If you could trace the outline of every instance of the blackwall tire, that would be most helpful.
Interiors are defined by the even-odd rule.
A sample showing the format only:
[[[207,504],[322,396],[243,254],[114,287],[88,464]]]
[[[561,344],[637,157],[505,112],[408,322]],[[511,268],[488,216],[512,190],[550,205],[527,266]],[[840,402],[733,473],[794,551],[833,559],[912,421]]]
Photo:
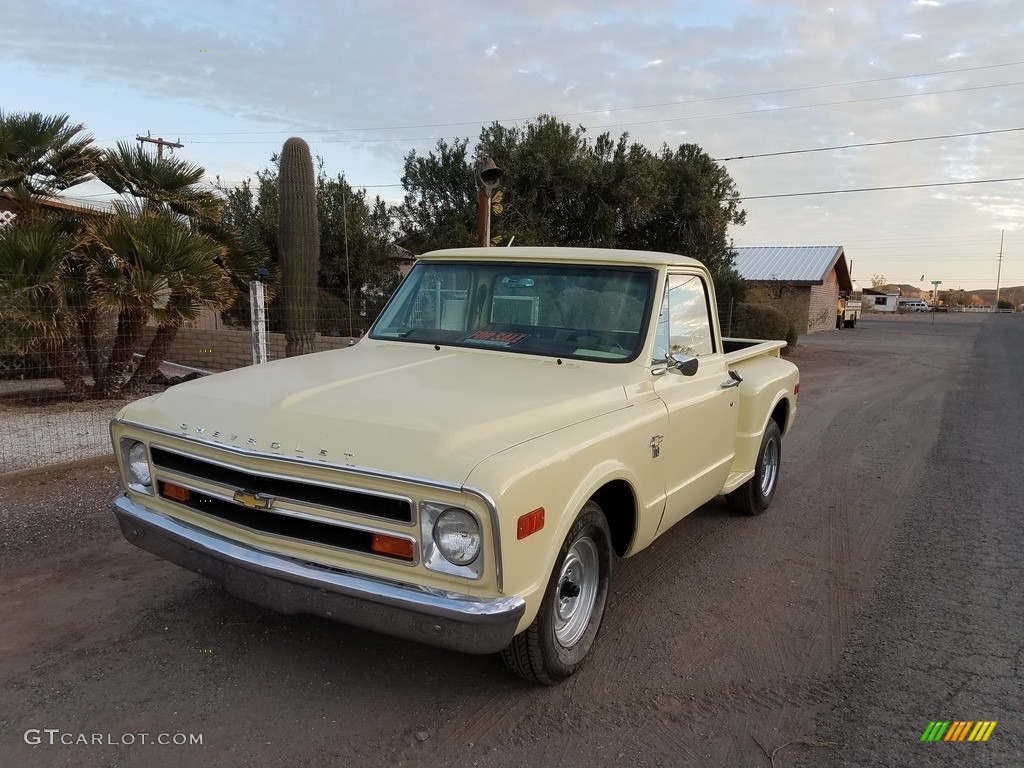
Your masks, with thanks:
[[[574,674],[582,665],[593,644],[601,625],[609,591],[614,554],[607,520],[599,505],[590,500],[580,512],[562,544],[547,586],[543,602],[533,623],[523,632],[516,636],[502,652],[503,661],[512,672],[530,681],[548,685],[556,684]]]
[[[764,433],[755,466],[755,475],[733,492],[727,495],[728,504],[734,511],[749,515],[759,515],[769,508],[775,494],[781,469],[781,433],[775,421],[770,419]]]

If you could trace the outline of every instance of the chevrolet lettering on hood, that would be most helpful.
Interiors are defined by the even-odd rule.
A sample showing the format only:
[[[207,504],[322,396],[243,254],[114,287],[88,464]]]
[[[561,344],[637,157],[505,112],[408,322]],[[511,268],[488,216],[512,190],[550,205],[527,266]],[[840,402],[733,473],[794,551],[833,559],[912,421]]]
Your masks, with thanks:
[[[110,427],[125,491],[114,502],[115,515],[128,542],[213,579],[236,596],[287,614],[308,613],[428,644],[470,653],[499,653],[509,670],[535,683],[556,684],[578,671],[598,639],[617,558],[636,555],[688,514],[721,494],[738,513],[760,514],[773,502],[781,473],[781,441],[794,423],[799,371],[780,355],[787,342],[722,338],[712,277],[701,262],[683,256],[637,251],[524,247],[445,250],[420,256],[367,333],[349,347],[241,368],[179,384],[124,407]]]
[[[273,451],[278,451],[282,449],[282,442],[275,440],[269,441],[269,449]],[[220,437],[221,431],[217,430],[210,433],[209,438],[212,443],[221,443]],[[255,437],[251,437],[246,440],[246,445],[257,449],[259,444]],[[295,455],[301,457],[306,451],[301,445],[297,445],[293,451]],[[206,427],[196,427],[194,431],[196,435],[202,436],[206,434]],[[182,423],[179,427],[180,431],[187,434],[191,429],[187,423]],[[228,443],[233,443],[238,440],[239,436],[237,433],[231,433]],[[322,457],[328,456],[329,450],[325,448],[319,450],[316,454]],[[350,462],[354,454],[346,453],[346,459]]]

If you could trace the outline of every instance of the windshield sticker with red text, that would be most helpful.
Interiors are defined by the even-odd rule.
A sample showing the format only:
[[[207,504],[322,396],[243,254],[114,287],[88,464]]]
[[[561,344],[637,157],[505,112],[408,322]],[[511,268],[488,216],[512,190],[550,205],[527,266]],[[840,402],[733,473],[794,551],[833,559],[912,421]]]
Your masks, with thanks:
[[[505,332],[482,330],[478,330],[460,339],[461,342],[467,342],[497,347],[510,347],[528,338],[529,334],[512,332]]]

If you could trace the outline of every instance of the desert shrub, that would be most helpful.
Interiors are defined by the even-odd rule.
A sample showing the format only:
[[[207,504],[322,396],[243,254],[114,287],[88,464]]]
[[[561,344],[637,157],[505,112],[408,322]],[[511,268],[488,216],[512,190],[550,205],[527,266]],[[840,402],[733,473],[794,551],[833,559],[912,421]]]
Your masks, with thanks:
[[[782,310],[773,305],[747,302],[737,307],[736,332],[737,337],[767,340],[785,340],[788,344],[783,352],[787,353],[797,345],[798,331],[791,321]]]
[[[807,295],[799,290],[786,286],[763,284],[753,284],[748,287],[746,299],[747,303],[767,304],[777,308],[784,313],[789,320],[797,335],[804,332],[809,324]],[[815,318],[816,322],[820,322],[822,318]]]

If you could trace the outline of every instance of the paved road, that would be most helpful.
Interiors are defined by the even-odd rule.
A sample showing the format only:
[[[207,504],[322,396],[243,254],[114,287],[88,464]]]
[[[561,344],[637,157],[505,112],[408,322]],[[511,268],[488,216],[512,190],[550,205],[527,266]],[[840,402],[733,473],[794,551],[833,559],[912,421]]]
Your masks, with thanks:
[[[1024,317],[996,316],[987,319],[959,371],[944,408],[939,438],[930,452],[917,495],[898,529],[895,551],[863,613],[862,623],[837,672],[837,702],[821,723],[821,738],[842,743],[842,749],[816,754],[800,763],[805,766],[1024,766],[1024,327]],[[920,736],[930,721],[998,721],[988,743],[920,743]]]
[[[495,659],[442,652],[312,618],[279,616],[227,597],[212,583],[141,552],[122,541],[107,507],[118,483],[109,463],[0,481],[0,764],[16,766],[380,766],[768,766],[770,750],[776,765],[1021,765],[1022,722],[1021,485],[1022,367],[1024,324],[1015,316],[864,318],[857,328],[807,338],[795,356],[803,374],[798,425],[785,440],[782,484],[771,512],[755,519],[733,516],[721,502],[710,503],[617,570],[605,625],[588,665],[568,683],[553,689],[532,687],[507,675]],[[923,744],[918,739],[929,719],[998,719],[988,744]],[[142,733],[202,735],[203,745],[58,744],[98,734],[107,742]],[[24,743],[27,729],[60,729],[56,745]]]

